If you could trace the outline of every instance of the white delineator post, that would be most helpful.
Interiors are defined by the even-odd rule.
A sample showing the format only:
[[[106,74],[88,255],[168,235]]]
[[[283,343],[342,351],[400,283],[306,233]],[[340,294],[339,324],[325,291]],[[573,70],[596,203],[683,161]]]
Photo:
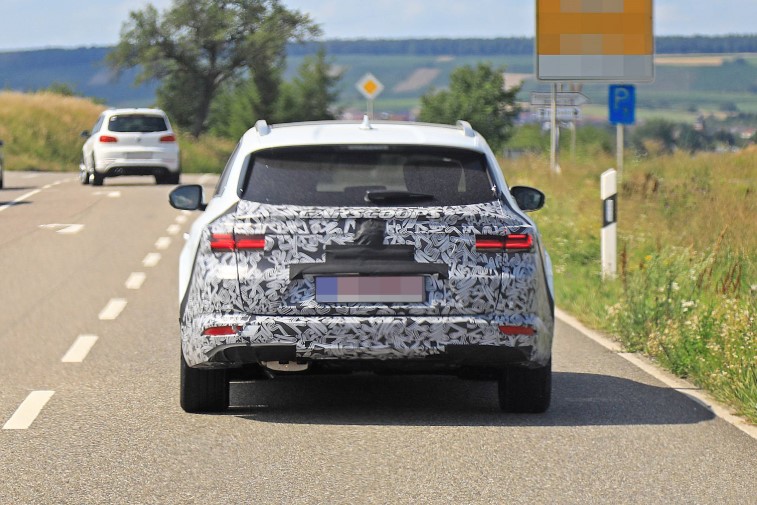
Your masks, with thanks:
[[[602,273],[602,279],[615,278],[617,274],[617,171],[614,169],[610,169],[601,174],[601,197],[603,204],[603,221],[601,233],[601,251]]]

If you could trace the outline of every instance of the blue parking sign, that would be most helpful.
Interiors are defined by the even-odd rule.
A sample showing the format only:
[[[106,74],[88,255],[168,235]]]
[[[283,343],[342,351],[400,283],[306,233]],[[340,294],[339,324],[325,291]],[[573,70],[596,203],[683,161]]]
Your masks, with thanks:
[[[611,123],[629,125],[635,123],[635,86],[631,85],[611,85],[609,88],[609,119]]]

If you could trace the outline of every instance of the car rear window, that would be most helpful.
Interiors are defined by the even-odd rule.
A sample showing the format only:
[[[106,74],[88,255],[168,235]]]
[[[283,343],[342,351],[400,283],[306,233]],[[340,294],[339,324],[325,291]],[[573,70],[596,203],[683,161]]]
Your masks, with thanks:
[[[277,148],[257,152],[251,159],[242,198],[261,203],[281,205],[365,207],[378,205],[385,206],[421,207],[463,205],[494,201],[493,183],[488,175],[486,159],[482,153],[461,149],[421,146],[367,145],[317,146]]]
[[[167,125],[165,119],[161,116],[138,114],[130,114],[126,115],[117,115],[110,117],[108,125],[108,130],[112,132],[126,132],[141,133],[160,132],[167,131]]]

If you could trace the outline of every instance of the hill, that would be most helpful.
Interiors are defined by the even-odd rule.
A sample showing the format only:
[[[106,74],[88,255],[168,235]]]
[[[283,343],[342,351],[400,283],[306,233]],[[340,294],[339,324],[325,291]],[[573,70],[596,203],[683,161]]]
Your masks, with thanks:
[[[533,40],[528,38],[501,38],[496,39],[336,40],[323,42],[335,71],[342,74],[339,91],[341,109],[364,109],[364,101],[353,85],[367,72],[373,72],[385,86],[385,91],[377,101],[376,110],[381,112],[407,114],[418,106],[420,96],[433,88],[445,88],[450,72],[459,66],[485,61],[506,67],[508,86],[523,84],[520,100],[527,102],[531,91],[548,89],[547,85],[537,82],[533,77]],[[653,84],[639,85],[638,100],[642,115],[663,115],[682,120],[694,120],[698,115],[725,112],[757,113],[757,35],[717,37],[658,37],[657,77]],[[153,104],[157,82],[134,87],[135,69],[117,77],[104,65],[104,57],[111,50],[106,46],[74,49],[53,49],[0,53],[0,84],[6,90],[33,91],[47,88],[54,83],[68,84],[78,94],[99,98],[110,106],[139,106]],[[606,85],[588,85],[583,89],[595,106],[585,108],[588,116],[605,117]],[[287,76],[292,76],[303,59],[317,50],[318,43],[290,45]]]

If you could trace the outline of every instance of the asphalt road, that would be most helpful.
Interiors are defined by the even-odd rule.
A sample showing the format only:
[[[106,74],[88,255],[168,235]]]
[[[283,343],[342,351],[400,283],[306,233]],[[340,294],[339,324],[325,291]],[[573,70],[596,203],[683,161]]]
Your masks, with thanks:
[[[168,186],[156,186],[151,178],[108,179],[103,187],[80,186],[74,174],[9,173],[0,199],[0,425],[0,504],[123,503],[200,503],[491,504],[520,503],[757,504],[757,441],[712,414],[710,410],[660,383],[624,359],[560,324],[555,341],[553,406],[545,415],[506,415],[498,412],[495,384],[442,377],[386,377],[366,375],[287,379],[232,385],[232,409],[225,415],[185,415],[178,405],[179,360],[177,282],[177,257],[192,217],[167,205]],[[185,176],[184,182],[198,182],[200,176]],[[202,178],[212,188],[213,177]]]

